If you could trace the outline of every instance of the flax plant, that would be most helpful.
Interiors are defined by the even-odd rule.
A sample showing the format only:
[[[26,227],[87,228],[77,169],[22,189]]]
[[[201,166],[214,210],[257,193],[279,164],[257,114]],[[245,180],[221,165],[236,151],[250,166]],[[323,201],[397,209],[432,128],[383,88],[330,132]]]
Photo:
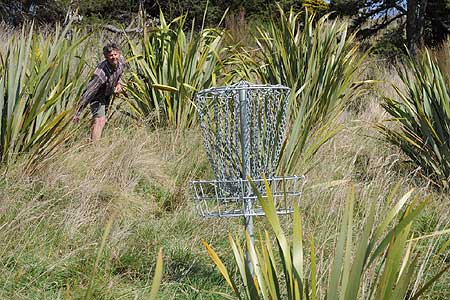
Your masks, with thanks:
[[[436,62],[427,51],[422,58],[410,58],[403,67],[398,67],[398,73],[405,88],[394,87],[399,99],[385,98],[382,106],[394,118],[388,121],[396,125],[392,127],[385,124],[379,124],[377,127],[389,142],[400,148],[408,157],[413,166],[420,168],[420,174],[429,178],[434,184],[443,188],[449,188],[450,166],[450,90],[449,86],[450,82]]]
[[[217,73],[221,70],[223,53],[226,49],[222,46],[223,34],[221,30],[208,28],[195,32],[193,26],[187,33],[184,29],[187,16],[181,16],[168,23],[161,12],[159,27],[144,32],[144,35],[136,45],[131,39],[129,43],[134,58],[131,62],[133,67],[132,78],[129,88],[131,99],[129,103],[132,109],[139,117],[147,119],[156,114],[158,123],[175,127],[190,127],[196,123],[196,113],[192,99],[195,92],[216,84]]]
[[[407,193],[397,201],[394,207],[381,219],[375,222],[375,205],[373,204],[367,213],[365,222],[360,233],[356,237],[353,231],[356,224],[353,214],[356,201],[353,189],[349,190],[332,260],[325,274],[318,274],[316,248],[313,238],[311,239],[309,249],[304,250],[301,215],[298,207],[294,208],[292,238],[285,234],[276,212],[270,187],[266,181],[267,197],[257,194],[273,233],[265,231],[254,245],[250,242],[250,237],[246,233],[246,246],[254,272],[253,277],[246,262],[244,246],[235,238],[230,235],[229,241],[239,273],[236,279],[232,276],[217,254],[208,243],[202,242],[237,299],[288,299],[292,300],[311,299],[347,300],[366,299],[397,299],[417,299],[450,267],[449,263],[413,294],[409,294],[415,279],[418,259],[414,253],[416,239],[411,239],[411,230],[413,222],[426,205],[427,200],[412,199],[418,204],[414,206],[406,204],[411,201],[413,190]],[[273,244],[273,238],[278,246],[278,256]],[[399,190],[395,189],[391,194],[393,198]],[[371,271],[377,273],[368,276]]]
[[[291,11],[287,14],[279,7],[279,18],[270,22],[267,26],[258,29],[260,35],[255,39],[258,46],[256,53],[252,51],[237,53],[244,65],[238,72],[241,77],[252,78],[263,83],[282,84],[292,89],[289,116],[288,138],[283,152],[281,170],[288,173],[297,168],[302,157],[306,161],[313,156],[317,149],[338,131],[326,127],[329,121],[339,114],[350,100],[357,96],[360,89],[361,84],[356,82],[356,76],[364,56],[357,53],[358,46],[355,40],[355,34],[348,34],[348,24],[339,20],[329,21],[327,15],[316,21],[314,16],[310,16],[306,13],[302,20],[302,14]],[[321,125],[326,126],[318,130]]]
[[[31,166],[42,159],[47,158],[68,138],[67,128],[71,122],[68,113],[73,108],[73,102],[81,95],[83,83],[84,52],[78,49],[86,38],[75,35],[72,40],[66,40],[65,36],[69,28],[63,30],[59,29],[48,36],[34,34],[33,26],[24,26],[20,34],[11,38],[7,43],[4,51],[0,53],[0,162],[7,164],[16,161],[19,156],[26,153],[31,154],[28,163]]]

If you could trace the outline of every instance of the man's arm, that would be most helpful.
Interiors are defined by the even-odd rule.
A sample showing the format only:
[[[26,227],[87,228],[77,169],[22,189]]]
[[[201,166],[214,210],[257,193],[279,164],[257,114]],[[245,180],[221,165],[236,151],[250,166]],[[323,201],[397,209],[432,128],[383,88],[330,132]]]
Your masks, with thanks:
[[[93,77],[92,78],[89,82],[87,87],[83,94],[73,119],[76,123],[80,118],[81,114],[87,105],[91,102],[101,86],[102,85],[104,84],[104,80],[99,76],[94,73]]]
[[[124,84],[122,78],[123,80],[123,73],[125,72],[126,66],[125,59],[121,56],[119,64],[120,72],[117,83],[114,89],[114,92],[115,94],[124,92],[123,91],[123,88]]]

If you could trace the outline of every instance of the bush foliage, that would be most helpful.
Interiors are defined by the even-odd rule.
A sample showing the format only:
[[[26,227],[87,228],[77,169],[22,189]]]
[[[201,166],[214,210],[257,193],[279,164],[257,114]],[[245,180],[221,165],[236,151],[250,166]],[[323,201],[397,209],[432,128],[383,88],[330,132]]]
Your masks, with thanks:
[[[415,167],[419,167],[420,174],[430,178],[435,185],[445,188],[449,187],[450,171],[450,96],[449,81],[435,60],[426,52],[420,59],[411,58],[407,60],[406,67],[398,68],[398,73],[406,90],[400,87],[395,87],[399,99],[386,97],[383,106],[393,118],[392,122],[397,126],[393,128],[381,124],[379,128],[389,142],[399,147],[407,156]]]
[[[69,27],[62,31],[59,29],[48,37],[36,34],[32,26],[29,30],[24,26],[21,34],[13,37],[7,41],[5,51],[0,53],[0,162],[7,163],[12,163],[21,155],[28,153],[32,154],[29,164],[46,159],[68,138],[67,128],[70,124],[71,118],[70,112],[82,93],[86,79],[82,74],[85,66],[85,51],[81,45],[87,37],[75,34],[70,42],[65,37]]]

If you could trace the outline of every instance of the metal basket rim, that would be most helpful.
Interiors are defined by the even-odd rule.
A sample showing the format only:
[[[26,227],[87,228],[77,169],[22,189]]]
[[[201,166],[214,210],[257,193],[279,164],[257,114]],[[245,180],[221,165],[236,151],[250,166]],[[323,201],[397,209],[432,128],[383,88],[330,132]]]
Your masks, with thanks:
[[[266,178],[246,179],[239,178],[237,179],[229,179],[219,180],[215,179],[207,180],[192,180],[191,179],[190,184],[215,183],[219,183],[217,182],[223,183],[244,182],[250,182],[250,180],[253,182],[261,182],[265,180],[265,179],[269,182],[273,181],[282,180],[300,179],[305,182],[305,175],[291,175],[289,176],[274,176]]]
[[[208,94],[218,94],[223,93],[227,91],[238,90],[242,90],[267,89],[271,89],[286,90],[290,91],[291,89],[290,88],[280,84],[275,85],[267,84],[250,84],[247,86],[240,86],[236,84],[235,85],[225,86],[214,87],[202,90],[197,93],[196,97],[203,97],[207,95]]]

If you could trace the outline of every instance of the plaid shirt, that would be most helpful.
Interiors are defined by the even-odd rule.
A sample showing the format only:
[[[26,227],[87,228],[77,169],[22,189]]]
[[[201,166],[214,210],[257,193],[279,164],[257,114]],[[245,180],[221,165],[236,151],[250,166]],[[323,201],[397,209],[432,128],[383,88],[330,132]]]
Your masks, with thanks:
[[[125,62],[123,57],[121,56],[119,60],[119,65],[115,69],[109,64],[107,60],[102,61],[96,68],[92,77],[88,84],[86,89],[83,94],[76,113],[78,115],[82,114],[81,113],[88,104],[95,101],[99,101],[106,104],[108,103],[109,99],[114,92],[115,87],[120,81],[125,68]]]

